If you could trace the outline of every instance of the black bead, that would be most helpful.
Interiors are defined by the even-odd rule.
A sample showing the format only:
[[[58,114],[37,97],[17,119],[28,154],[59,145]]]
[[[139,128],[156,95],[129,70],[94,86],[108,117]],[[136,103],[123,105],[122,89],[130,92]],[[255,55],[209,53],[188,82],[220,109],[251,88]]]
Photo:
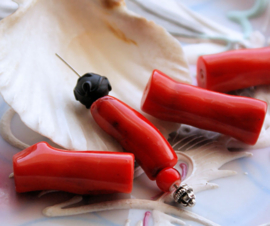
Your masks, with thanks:
[[[75,86],[74,91],[75,98],[79,101],[89,109],[93,103],[95,101],[99,98],[108,95],[109,91],[111,91],[111,86],[108,79],[106,77],[93,73],[86,73],[78,79],[76,87]]]

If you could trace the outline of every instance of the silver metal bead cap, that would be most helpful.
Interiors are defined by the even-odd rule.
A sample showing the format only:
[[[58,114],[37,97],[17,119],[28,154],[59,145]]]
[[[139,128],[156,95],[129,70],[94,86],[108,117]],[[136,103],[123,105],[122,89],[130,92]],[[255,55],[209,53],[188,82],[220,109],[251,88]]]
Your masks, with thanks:
[[[196,204],[195,197],[193,190],[193,189],[186,184],[182,184],[184,185],[178,186],[173,195],[174,200],[178,203],[185,207],[192,207]]]

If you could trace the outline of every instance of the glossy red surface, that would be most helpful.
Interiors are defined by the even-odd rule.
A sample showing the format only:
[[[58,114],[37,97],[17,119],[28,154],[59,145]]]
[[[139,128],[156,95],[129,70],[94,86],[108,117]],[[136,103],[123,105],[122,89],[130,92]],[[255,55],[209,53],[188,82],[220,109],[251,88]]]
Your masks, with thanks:
[[[133,154],[127,153],[102,152],[96,151],[76,151],[62,150],[51,147],[45,142],[40,142],[14,155],[13,160],[14,175],[16,190],[18,192],[24,192],[40,190],[57,190],[80,194],[104,194],[120,192],[129,193],[132,191],[134,168],[134,158]]]
[[[267,105],[265,102],[251,98],[228,95],[207,90],[194,86],[177,82],[172,79],[160,71],[155,70],[152,75],[146,88],[142,99],[141,106],[142,110],[149,114],[162,120],[169,121],[191,125],[202,129],[214,131],[231,136],[239,140],[248,144],[255,145],[261,130],[267,109]]]
[[[177,157],[174,151],[168,142],[152,123],[144,117],[144,116],[116,98],[110,96],[106,96],[95,101],[91,107],[91,112],[94,119],[101,128],[117,140],[125,150],[134,154],[137,161],[150,179],[154,180],[159,171],[166,167],[173,167],[177,162]]]
[[[159,172],[156,178],[156,182],[158,186],[161,190],[165,192],[169,192],[172,185],[176,183],[176,182],[180,184],[181,182],[181,176],[177,170],[171,167],[166,167],[168,168],[165,168]]]
[[[241,89],[253,86],[265,84],[270,84],[270,47],[254,49],[233,50],[217,54],[207,55],[199,57],[197,64],[197,76],[198,86],[204,88],[211,90],[222,92],[226,92],[234,90]]]

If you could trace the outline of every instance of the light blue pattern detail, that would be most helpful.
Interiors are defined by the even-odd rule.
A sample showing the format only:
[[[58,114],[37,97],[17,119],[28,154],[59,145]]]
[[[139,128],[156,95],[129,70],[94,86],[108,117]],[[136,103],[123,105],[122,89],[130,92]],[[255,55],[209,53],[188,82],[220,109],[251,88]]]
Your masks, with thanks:
[[[252,182],[252,184],[256,186],[260,191],[265,193],[265,195],[269,195],[270,197],[270,180],[267,179],[269,176],[268,172],[266,171],[265,166],[261,165],[260,163],[253,160],[253,159],[250,159],[246,160],[239,160],[239,164],[240,163],[243,170],[243,171],[247,171],[250,169],[256,169],[256,173],[255,177],[254,174],[248,174],[249,178]]]
[[[239,23],[243,30],[244,36],[245,39],[249,38],[253,30],[252,26],[249,20],[249,18],[255,17],[261,14],[267,7],[266,7],[269,2],[269,0],[257,0],[253,6],[253,7],[247,10],[243,11],[232,11],[227,14],[228,18],[233,21]]]
[[[76,217],[75,216],[71,216],[48,218],[46,217],[33,220],[19,225],[20,226],[34,226],[39,224],[40,223],[48,223],[49,226],[50,222],[52,225],[55,221],[57,222],[58,220],[61,225],[63,222],[62,220],[70,222],[74,222],[74,225],[78,225],[81,221],[82,222],[94,225],[111,226],[121,226],[123,225],[116,224],[100,216],[96,213],[94,213],[92,214],[99,218],[98,219],[94,219],[84,218],[80,216]]]

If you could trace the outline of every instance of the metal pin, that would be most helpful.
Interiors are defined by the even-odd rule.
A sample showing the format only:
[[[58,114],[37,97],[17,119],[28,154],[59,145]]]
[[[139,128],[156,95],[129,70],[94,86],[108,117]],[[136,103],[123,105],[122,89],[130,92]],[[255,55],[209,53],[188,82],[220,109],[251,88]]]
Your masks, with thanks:
[[[78,77],[82,77],[81,76],[73,67],[70,66],[72,65],[70,65],[60,56],[56,53],[54,54],[65,63],[72,71],[78,75]]]

